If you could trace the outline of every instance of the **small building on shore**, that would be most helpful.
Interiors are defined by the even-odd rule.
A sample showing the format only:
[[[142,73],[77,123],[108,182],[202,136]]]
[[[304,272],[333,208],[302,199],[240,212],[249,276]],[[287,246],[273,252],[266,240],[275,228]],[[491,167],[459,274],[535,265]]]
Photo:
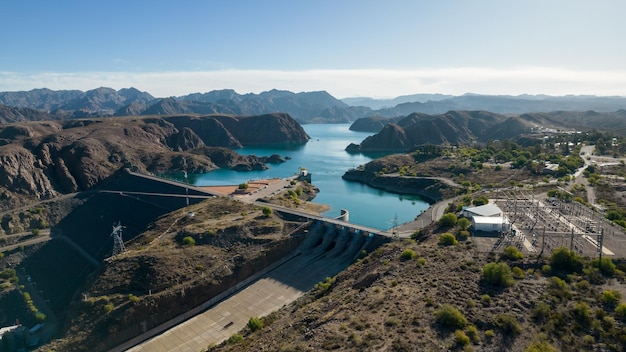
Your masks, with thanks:
[[[471,225],[474,231],[478,232],[497,233],[504,232],[508,232],[511,226],[507,218],[502,216],[473,216],[471,219]]]
[[[309,169],[303,168],[305,167],[300,167],[299,171],[298,180],[303,181],[310,183],[312,183],[312,177],[308,170]]]
[[[502,217],[503,213],[501,209],[494,203],[487,204],[475,207],[467,207],[462,210],[462,215],[467,218],[471,218],[475,216],[488,217]]]
[[[494,203],[487,204],[475,207],[467,207],[462,210],[462,215],[471,220],[471,229],[477,234],[483,234],[489,236],[510,231],[511,225],[507,217],[505,216],[503,211]]]

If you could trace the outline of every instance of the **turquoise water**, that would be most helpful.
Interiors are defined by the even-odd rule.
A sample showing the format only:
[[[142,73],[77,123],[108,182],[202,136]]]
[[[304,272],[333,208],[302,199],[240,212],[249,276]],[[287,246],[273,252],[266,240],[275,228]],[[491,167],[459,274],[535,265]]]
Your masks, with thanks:
[[[350,212],[350,222],[381,229],[388,229],[392,227],[396,215],[399,223],[411,221],[422,211],[428,208],[429,204],[418,196],[394,194],[375,189],[359,183],[344,181],[341,177],[346,170],[369,162],[373,158],[360,154],[349,154],[343,149],[352,142],[359,143],[371,133],[349,131],[349,124],[311,124],[302,126],[312,139],[307,143],[299,146],[278,146],[255,148],[245,148],[237,150],[240,154],[247,155],[267,156],[275,154],[292,157],[287,162],[280,164],[269,164],[270,170],[240,172],[228,170],[218,170],[190,177],[193,184],[201,186],[212,185],[237,184],[260,178],[287,177],[299,172],[299,167],[305,167],[312,175],[312,183],[321,190],[313,202],[331,205],[331,209],[322,215],[329,217],[339,216],[341,208],[346,209]]]

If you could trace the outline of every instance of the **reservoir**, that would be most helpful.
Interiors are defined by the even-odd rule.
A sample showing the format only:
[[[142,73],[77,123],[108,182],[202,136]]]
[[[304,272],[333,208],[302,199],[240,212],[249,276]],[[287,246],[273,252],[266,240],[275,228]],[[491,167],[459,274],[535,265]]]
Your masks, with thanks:
[[[400,224],[410,221],[429,207],[428,203],[417,196],[395,194],[372,188],[360,183],[346,181],[341,178],[344,172],[374,159],[361,154],[349,154],[344,149],[351,143],[359,143],[372,133],[349,131],[349,124],[309,124],[302,126],[311,138],[307,144],[292,146],[250,147],[237,150],[238,153],[245,155],[269,156],[273,154],[292,158],[281,164],[267,164],[271,169],[258,171],[236,171],[219,169],[205,174],[190,175],[190,181],[197,186],[234,185],[257,179],[278,177],[283,178],[298,173],[300,167],[305,167],[312,176],[312,182],[320,191],[313,202],[330,205],[331,209],[322,214],[327,217],[335,217],[340,215],[340,209],[347,209],[350,214],[350,222],[384,230],[393,228],[395,216]]]

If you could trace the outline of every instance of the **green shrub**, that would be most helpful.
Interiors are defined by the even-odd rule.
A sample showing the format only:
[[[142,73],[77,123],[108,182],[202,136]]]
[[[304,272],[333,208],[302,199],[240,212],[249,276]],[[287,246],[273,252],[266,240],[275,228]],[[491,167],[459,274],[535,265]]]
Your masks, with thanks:
[[[525,278],[525,274],[523,270],[517,266],[512,269],[512,276],[517,279],[523,279]]]
[[[534,307],[531,313],[531,317],[536,321],[541,322],[545,321],[550,315],[552,309],[550,305],[544,302],[538,302]]]
[[[476,326],[472,325],[471,325],[467,327],[467,332],[468,338],[469,336],[473,343],[479,343],[480,341],[480,337],[479,332]]]
[[[32,234],[36,236],[39,236],[41,232],[41,230],[37,228],[36,228],[32,230]]]
[[[43,229],[48,228],[50,227],[49,223],[45,220],[44,219],[40,219],[36,224],[36,228],[39,229]]]
[[[446,328],[455,329],[459,329],[464,328],[467,324],[467,320],[461,312],[453,306],[448,304],[444,304],[441,308],[438,309],[435,313],[436,322],[442,326]]]
[[[454,235],[450,233],[443,233],[439,238],[439,244],[445,246],[456,245],[459,243],[458,242]]]
[[[419,240],[422,235],[422,229],[418,229],[411,234],[410,238],[413,240]]]
[[[501,329],[504,334],[512,335],[515,336],[520,334],[522,328],[520,324],[514,316],[506,313],[495,315],[494,322],[497,327]]]
[[[470,232],[465,230],[460,230],[458,234],[460,240],[465,241],[470,237]]]
[[[597,258],[592,260],[590,264],[591,264],[592,267],[597,268],[599,269],[601,273],[608,276],[612,276],[616,274],[617,267],[611,258],[605,257],[603,257],[601,262]]]
[[[41,323],[41,322],[45,321],[47,317],[44,313],[38,312],[34,314],[34,316],[37,322]]]
[[[474,206],[481,206],[487,204],[488,204],[489,200],[485,197],[484,196],[480,196],[480,197],[475,198],[472,202]]]
[[[416,255],[415,251],[411,249],[405,249],[401,254],[401,256],[400,256],[402,260],[410,260],[417,256]]]
[[[615,313],[617,318],[618,318],[624,322],[626,322],[626,303],[620,303],[615,309]]]
[[[490,295],[486,294],[482,294],[484,295],[481,295],[481,302],[488,305],[491,303],[492,299],[491,299]]]
[[[550,277],[548,284],[548,293],[562,300],[568,299],[571,295],[570,289],[568,284],[563,280],[557,277]]]
[[[427,262],[425,258],[420,257],[420,258],[417,259],[417,264],[419,268],[423,267],[426,263]]]
[[[515,281],[511,275],[511,271],[509,266],[505,263],[492,263],[494,262],[486,264],[483,268],[482,273],[482,279],[486,282],[494,286],[503,287],[508,287],[513,285]]]
[[[591,320],[591,311],[589,306],[586,302],[580,301],[574,305],[574,306],[572,310],[573,315],[578,322],[582,325],[584,326],[588,326],[590,324]]]
[[[0,271],[0,279],[5,279],[5,280],[9,279],[13,277],[16,277],[16,273],[15,269],[9,269],[11,268]]]
[[[106,314],[107,314],[113,311],[114,307],[115,306],[111,303],[107,303],[109,304],[104,305],[103,309],[105,313]]]
[[[520,251],[514,246],[507,246],[504,250],[502,256],[504,258],[511,260],[518,260],[523,258],[523,253]]]
[[[621,294],[619,291],[611,290],[607,290],[602,292],[602,303],[607,306],[612,307],[617,305],[620,301],[622,297],[621,298]]]
[[[571,272],[581,272],[583,267],[583,259],[573,251],[571,251],[565,247],[561,247],[552,252],[550,259],[550,264],[551,268],[558,271]]]
[[[587,346],[592,346],[595,342],[595,338],[591,335],[584,335],[582,341],[583,339],[583,344]]]
[[[456,214],[452,213],[446,213],[440,218],[438,222],[439,226],[444,227],[451,227],[455,226],[457,222],[457,218]]]
[[[320,295],[326,293],[330,288],[335,281],[335,278],[327,277],[326,277],[324,281],[315,284],[314,288],[317,292],[319,296]]]
[[[262,208],[262,212],[265,217],[269,217],[271,216],[273,212],[272,208],[268,207],[269,206],[265,206]]]
[[[229,344],[233,344],[237,343],[241,341],[243,341],[244,337],[240,334],[236,333],[234,334],[228,338],[227,343]]]
[[[254,332],[263,328],[264,325],[262,320],[257,317],[251,317],[248,322],[247,325],[248,328],[253,332]]]
[[[578,281],[575,285],[578,290],[585,291],[589,289],[591,287],[589,281],[585,280]]]
[[[182,243],[183,245],[188,246],[193,246],[197,243],[196,242],[194,238],[190,236],[187,236],[183,238]]]
[[[495,333],[494,330],[490,329],[489,329],[485,331],[485,337],[488,339],[493,339],[495,337]]]
[[[139,301],[139,297],[136,296],[132,294],[129,294],[128,297],[129,301],[134,304],[138,303]]]
[[[468,229],[471,223],[469,219],[465,218],[461,218],[457,220],[456,224],[462,232]]]
[[[461,346],[465,346],[469,344],[470,342],[470,338],[466,335],[464,331],[460,330],[456,330],[454,334],[455,336],[455,341],[457,345]]]

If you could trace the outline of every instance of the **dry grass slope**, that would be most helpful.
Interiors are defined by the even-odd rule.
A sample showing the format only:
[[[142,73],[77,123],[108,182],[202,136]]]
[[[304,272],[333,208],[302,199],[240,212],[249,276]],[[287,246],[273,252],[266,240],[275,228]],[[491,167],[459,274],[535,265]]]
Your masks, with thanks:
[[[265,329],[252,333],[243,330],[241,341],[212,348],[218,351],[317,351],[324,350],[347,351],[439,351],[448,350],[505,351],[548,350],[549,346],[561,351],[596,350],[622,350],[626,331],[620,313],[615,313],[615,305],[604,304],[602,292],[620,287],[624,278],[606,278],[587,266],[582,273],[542,272],[541,268],[549,262],[530,258],[513,261],[492,255],[479,254],[470,242],[461,242],[457,245],[444,247],[437,244],[437,235],[424,242],[399,241],[383,246],[291,305],[268,317]],[[481,279],[484,266],[491,262],[504,263],[514,269],[515,282],[509,287],[492,286]],[[409,249],[415,252],[414,258],[403,254]]]

